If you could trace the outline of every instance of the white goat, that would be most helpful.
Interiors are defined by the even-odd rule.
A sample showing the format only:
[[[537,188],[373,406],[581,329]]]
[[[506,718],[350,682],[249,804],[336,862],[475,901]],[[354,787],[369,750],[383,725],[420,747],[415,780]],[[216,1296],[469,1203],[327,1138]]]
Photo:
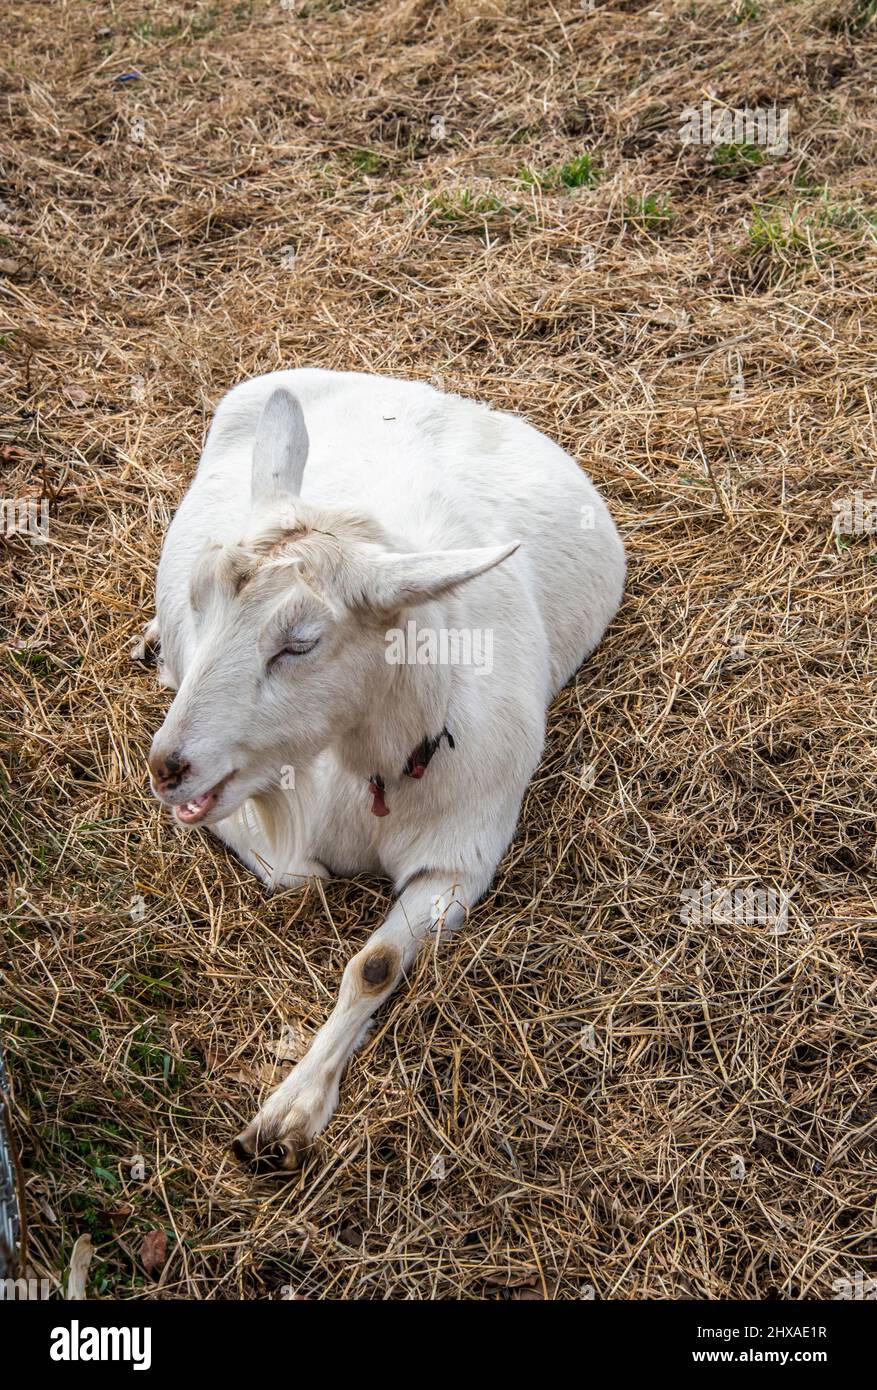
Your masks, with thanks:
[[[341,1075],[376,1010],[410,968],[425,937],[457,926],[488,887],[515,828],[523,793],[541,755],[549,701],[598,643],[621,600],[625,569],[623,548],[604,502],[570,456],[523,421],[418,383],[304,369],[273,373],[235,387],[219,405],[197,473],[165,539],[157,579],[157,618],[147,636],[160,636],[164,681],[178,692],[149,754],[153,791],[183,825],[208,825],[265,883],[302,886],[315,876],[381,873],[393,880],[397,898],[385,921],[345,969],[336,1006],[303,1058],[233,1145],[239,1159],[291,1169],[336,1108]]]

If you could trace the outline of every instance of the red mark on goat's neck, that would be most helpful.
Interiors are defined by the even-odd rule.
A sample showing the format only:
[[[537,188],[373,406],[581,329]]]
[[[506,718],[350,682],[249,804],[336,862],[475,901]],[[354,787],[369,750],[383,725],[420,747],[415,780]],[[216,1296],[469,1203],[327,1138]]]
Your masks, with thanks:
[[[422,779],[426,772],[429,763],[445,738],[450,748],[455,749],[455,740],[445,726],[436,737],[424,739],[409,756],[402,773],[416,781]],[[381,774],[374,773],[369,781],[368,786],[372,799],[371,812],[380,817],[390,814],[385,801],[385,784]]]
[[[372,798],[371,812],[375,815],[381,817],[388,815],[389,811],[384,798],[385,786],[382,776],[376,775],[369,781],[368,787]]]

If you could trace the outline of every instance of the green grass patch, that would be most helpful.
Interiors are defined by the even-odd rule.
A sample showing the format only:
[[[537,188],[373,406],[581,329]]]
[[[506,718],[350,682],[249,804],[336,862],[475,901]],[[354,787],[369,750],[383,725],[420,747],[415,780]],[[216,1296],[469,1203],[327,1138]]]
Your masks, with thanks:
[[[872,24],[877,16],[877,0],[855,0],[846,12],[836,13],[828,22],[828,27],[830,31],[837,33],[859,34]]]
[[[149,1022],[140,1025],[127,1050],[125,1064],[130,1071],[150,1082],[170,1097],[178,1093],[187,1085],[189,1064],[185,1059],[174,1057],[151,1031]]]
[[[801,251],[808,252],[809,244],[800,226],[793,217],[785,216],[779,211],[765,209],[756,211],[747,229],[750,250],[755,253],[762,253],[766,252],[786,258]]]
[[[711,155],[711,163],[718,173],[727,177],[737,177],[763,165],[765,161],[765,153],[762,147],[747,143],[729,143],[715,146]]]
[[[375,151],[365,148],[358,148],[353,151],[351,157],[354,168],[360,173],[368,176],[377,174],[381,169],[383,162],[381,156]]]
[[[786,265],[798,263],[818,257],[848,257],[860,253],[863,236],[872,243],[877,237],[877,213],[865,211],[843,203],[834,203],[825,195],[820,205],[812,209],[805,209],[796,204],[791,208],[765,207],[756,209],[747,228],[747,245],[750,252]]]
[[[505,211],[505,205],[493,195],[478,195],[467,189],[439,190],[430,200],[430,212],[439,221],[451,224],[466,225],[478,224]]]
[[[558,167],[541,172],[535,171],[527,167],[522,169],[519,176],[524,183],[533,186],[538,186],[546,190],[593,188],[602,176],[601,170],[596,166],[593,155],[586,152]]]
[[[149,16],[133,25],[132,34],[145,41],[174,39],[184,35],[188,39],[201,39],[216,29],[219,19],[219,10],[217,6],[211,6],[206,12],[196,13],[188,23],[181,17],[166,23],[157,23]]]
[[[540,132],[537,126],[523,126],[516,128],[509,136],[507,141],[511,144],[516,144],[525,143],[532,140],[538,139]]]
[[[659,235],[670,227],[676,215],[671,206],[670,198],[651,193],[637,196],[629,196],[625,199],[624,210],[624,219],[626,223],[652,235]]]

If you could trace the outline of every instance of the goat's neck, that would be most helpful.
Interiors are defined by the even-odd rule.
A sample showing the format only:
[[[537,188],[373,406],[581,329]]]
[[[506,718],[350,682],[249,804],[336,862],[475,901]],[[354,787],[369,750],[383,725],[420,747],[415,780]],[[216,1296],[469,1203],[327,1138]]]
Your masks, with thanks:
[[[423,741],[440,733],[448,722],[453,670],[446,664],[393,663],[381,658],[377,664],[357,723],[340,740],[336,750],[344,766],[356,775],[367,779],[378,773],[389,782],[400,776],[408,758]],[[434,602],[404,611],[393,627],[409,637],[408,623],[415,623],[417,633],[429,628],[436,632],[448,626],[444,605]]]

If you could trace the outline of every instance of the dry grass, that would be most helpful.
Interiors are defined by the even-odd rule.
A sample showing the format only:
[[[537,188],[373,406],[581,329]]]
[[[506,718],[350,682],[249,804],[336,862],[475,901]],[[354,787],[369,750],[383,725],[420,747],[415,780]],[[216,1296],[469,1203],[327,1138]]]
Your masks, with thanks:
[[[10,873],[4,945],[5,1036],[25,1161],[34,1272],[61,1281],[78,1234],[95,1238],[90,1292],[115,1297],[276,1297],[409,1299],[556,1297],[830,1298],[834,1279],[874,1268],[875,676],[870,644],[877,555],[874,536],[832,537],[832,499],[875,491],[875,24],[868,0],[734,3],[628,0],[590,15],[573,2],[383,3],[33,4],[5,6],[0,298],[4,495],[53,497],[49,543],[4,542],[4,838]],[[396,998],[350,1070],[337,1118],[303,1174],[288,1183],[247,1177],[224,1145],[326,1012],[344,964],[387,908],[385,884],[332,882],[318,896],[270,898],[206,836],[176,837],[145,790],[144,754],[167,700],[126,653],[151,611],[153,570],[164,528],[192,473],[213,402],[239,378],[304,363],[426,378],[526,416],[576,454],[607,495],[630,546],[630,593],[602,649],[554,704],[544,761],[492,893],[442,956],[423,958],[413,990]],[[708,94],[737,107],[779,103],[792,113],[788,154],[716,165],[708,149],[679,144],[680,109]],[[681,922],[680,891],[705,880],[757,883],[790,894],[788,928]],[[587,152],[602,176],[572,189],[554,171]],[[165,1229],[169,1248],[161,1274],[143,1271],[143,1236]]]

